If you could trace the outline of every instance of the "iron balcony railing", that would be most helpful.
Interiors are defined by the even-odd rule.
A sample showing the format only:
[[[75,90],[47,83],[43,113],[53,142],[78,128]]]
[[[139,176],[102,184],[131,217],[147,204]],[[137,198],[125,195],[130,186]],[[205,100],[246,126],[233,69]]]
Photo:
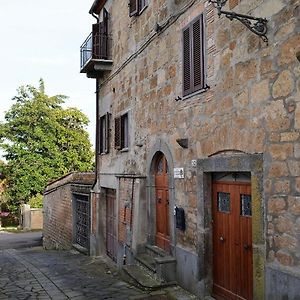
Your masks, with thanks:
[[[80,65],[81,69],[92,59],[99,59],[108,60],[110,59],[109,54],[109,47],[111,39],[110,38],[108,34],[96,33],[96,34],[92,32],[86,39],[80,48],[80,57],[81,55]]]

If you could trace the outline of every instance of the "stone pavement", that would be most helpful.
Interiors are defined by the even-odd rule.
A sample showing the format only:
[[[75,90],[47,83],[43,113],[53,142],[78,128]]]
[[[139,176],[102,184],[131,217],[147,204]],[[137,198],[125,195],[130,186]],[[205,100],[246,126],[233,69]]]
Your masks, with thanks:
[[[179,287],[171,287],[158,291],[143,291],[129,283],[125,281],[120,273],[113,264],[103,258],[94,258],[82,255],[75,251],[46,251],[39,247],[34,248],[20,249],[6,249],[0,251],[0,300],[5,299],[52,299],[56,300],[67,299],[123,299],[134,300],[138,299],[161,300],[177,299],[181,300],[198,299]]]

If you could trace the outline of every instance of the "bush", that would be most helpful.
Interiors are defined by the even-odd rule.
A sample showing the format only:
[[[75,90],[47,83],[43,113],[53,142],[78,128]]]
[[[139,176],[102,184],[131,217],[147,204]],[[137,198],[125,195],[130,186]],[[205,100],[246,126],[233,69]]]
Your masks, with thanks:
[[[31,208],[42,208],[43,206],[43,195],[39,193],[35,195],[36,196],[31,197],[28,203],[29,204]]]

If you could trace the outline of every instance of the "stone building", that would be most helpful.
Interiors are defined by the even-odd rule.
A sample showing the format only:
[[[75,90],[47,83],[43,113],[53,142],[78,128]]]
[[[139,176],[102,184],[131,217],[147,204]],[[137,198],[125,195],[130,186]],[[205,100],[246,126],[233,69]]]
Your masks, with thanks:
[[[299,299],[300,291],[300,136],[300,0],[236,0],[222,1],[186,0],[94,0],[90,12],[95,19],[91,34],[81,46],[81,72],[96,80],[97,114],[96,156],[97,176],[91,199],[91,224],[90,251],[92,255],[107,254],[133,276],[142,266],[155,274],[162,284],[176,282],[200,297],[207,295],[229,299]],[[238,13],[263,19],[246,21],[222,12],[218,17],[218,10]]]

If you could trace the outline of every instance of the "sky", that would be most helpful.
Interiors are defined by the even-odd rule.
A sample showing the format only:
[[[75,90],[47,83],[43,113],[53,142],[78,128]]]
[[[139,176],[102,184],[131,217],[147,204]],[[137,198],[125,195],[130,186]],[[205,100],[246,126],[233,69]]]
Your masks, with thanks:
[[[0,80],[0,121],[4,121],[4,115],[13,103],[12,98],[15,94],[18,87],[29,84],[38,87],[40,78],[44,78],[46,93],[50,96],[62,93],[70,98],[66,102],[65,107],[76,107],[86,114],[90,118],[90,123],[87,129],[90,135],[90,140],[94,145],[95,135],[95,80],[87,78],[85,74],[80,74],[80,46],[91,31],[95,19],[88,13],[93,1],[89,0],[0,0],[0,57],[1,61]]]

